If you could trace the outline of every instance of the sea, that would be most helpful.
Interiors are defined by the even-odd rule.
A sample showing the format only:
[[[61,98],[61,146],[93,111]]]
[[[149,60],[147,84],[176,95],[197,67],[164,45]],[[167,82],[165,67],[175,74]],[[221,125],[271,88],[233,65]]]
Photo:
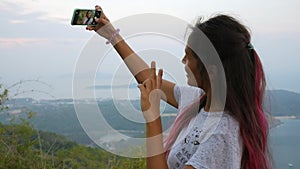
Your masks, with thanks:
[[[279,120],[283,123],[275,127],[270,130],[270,150],[272,153],[272,157],[275,164],[276,169],[300,169],[300,119],[281,119]]]
[[[300,119],[279,119],[282,123],[270,129],[270,133],[269,142],[271,155],[274,166],[272,169],[300,169]],[[113,140],[116,140],[118,135],[110,134],[109,137],[103,139]],[[123,138],[118,138],[121,139]]]

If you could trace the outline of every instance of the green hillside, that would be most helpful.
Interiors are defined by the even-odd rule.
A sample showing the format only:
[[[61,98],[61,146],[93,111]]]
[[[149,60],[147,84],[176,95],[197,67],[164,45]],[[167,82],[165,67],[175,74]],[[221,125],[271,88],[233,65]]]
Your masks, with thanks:
[[[146,163],[144,158],[136,158],[136,159],[121,157],[102,150],[101,148],[84,146],[70,140],[63,136],[57,134],[34,129],[32,125],[34,117],[37,120],[47,113],[43,112],[34,113],[25,106],[32,102],[32,99],[21,99],[14,103],[17,104],[10,104],[13,102],[8,102],[8,90],[2,90],[2,87],[0,83],[0,114],[3,121],[7,124],[0,123],[0,169],[63,169],[67,168],[78,169],[119,169],[123,168],[134,169],[145,168]],[[50,124],[54,123],[53,119],[48,119]],[[45,106],[46,111],[49,107]],[[60,110],[59,106],[57,110]],[[71,121],[72,124],[75,121]]]
[[[81,144],[89,145],[93,145],[93,141],[91,141],[82,128],[80,124],[75,111],[74,106],[71,100],[46,100],[38,102],[32,99],[14,99],[7,102],[10,108],[8,112],[4,114],[0,114],[0,121],[7,125],[12,117],[19,118],[26,118],[26,112],[30,111],[35,112],[35,116],[29,120],[30,122],[35,129],[53,132],[67,136],[68,138]],[[125,118],[117,109],[114,105],[113,100],[104,100],[98,102],[99,108],[103,116],[109,125],[116,130],[129,131],[141,131],[136,133],[142,133],[145,131],[145,127],[144,123],[140,123],[131,121]],[[174,115],[170,117],[164,117],[163,120],[164,128],[168,128],[171,124],[174,119]],[[165,113],[176,113],[176,109],[166,105]],[[131,101],[132,105],[138,109],[139,105],[139,100],[134,100],[136,101]],[[141,134],[131,135],[129,136],[137,137],[141,137]],[[85,106],[87,107],[85,111],[89,112],[89,106]],[[126,111],[127,104],[122,109]],[[132,112],[128,111],[129,115]],[[85,103],[81,103],[84,104],[89,104]],[[91,116],[91,120],[93,119]]]
[[[129,168],[133,169],[140,168],[145,168],[145,159],[135,159],[120,157],[109,153],[99,148],[93,148],[84,146],[68,140],[66,137],[52,133],[34,130],[28,123],[25,122],[17,125],[6,125],[0,124],[0,168],[7,169],[34,169],[38,168],[60,169],[64,168],[93,169],[114,169]]]

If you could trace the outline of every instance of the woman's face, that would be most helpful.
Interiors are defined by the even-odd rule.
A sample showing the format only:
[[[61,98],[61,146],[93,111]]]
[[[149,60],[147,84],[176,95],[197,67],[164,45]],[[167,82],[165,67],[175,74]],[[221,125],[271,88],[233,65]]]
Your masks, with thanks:
[[[182,63],[185,64],[185,69],[187,78],[187,82],[189,85],[198,87],[202,88],[201,80],[200,76],[200,72],[197,58],[194,55],[191,49],[187,46],[185,49],[185,55],[182,60]]]
[[[90,11],[88,11],[87,16],[89,18],[93,17],[92,16],[92,12]]]

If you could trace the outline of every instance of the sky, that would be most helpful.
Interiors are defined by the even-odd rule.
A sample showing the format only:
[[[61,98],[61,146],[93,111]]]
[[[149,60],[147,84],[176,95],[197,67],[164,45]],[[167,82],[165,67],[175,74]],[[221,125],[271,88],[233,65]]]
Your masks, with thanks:
[[[258,0],[247,1],[225,0],[221,1],[215,0],[191,0],[187,1],[173,0],[166,0],[162,1],[156,0],[147,1],[141,0],[132,0],[128,1],[120,0],[86,1],[70,0],[66,1],[50,0],[0,0],[0,15],[1,28],[0,35],[0,83],[8,87],[23,80],[23,84],[11,88],[11,94],[34,90],[38,92],[32,97],[41,98],[47,98],[51,97],[60,98],[72,98],[72,79],[74,70],[78,60],[88,42],[97,35],[93,32],[85,31],[84,27],[70,25],[73,9],[78,8],[88,9],[92,8],[97,4],[101,5],[105,13],[113,23],[134,15],[146,13],[156,13],[170,15],[181,19],[192,24],[198,16],[208,17],[218,13],[229,14],[237,18],[251,30],[252,38],[252,43],[260,56],[265,70],[268,89],[282,89],[300,93],[300,83],[299,79],[300,69],[300,58],[298,53],[300,34],[300,9],[300,1],[292,0],[266,0],[262,1]],[[107,59],[102,61],[96,76],[96,84],[102,84],[114,74],[118,74],[117,68],[122,62],[115,52],[111,50]],[[154,42],[143,42],[142,38],[137,37],[128,40],[134,50],[150,49]],[[183,48],[173,53],[177,58],[179,64],[183,54]],[[172,47],[166,43],[161,45],[161,49],[165,49],[170,52]],[[144,59],[149,60],[151,53],[144,52]],[[103,97],[110,94],[100,92],[99,97]],[[27,97],[25,93],[18,96]],[[126,31],[124,26],[121,34]],[[128,83],[128,79],[123,82]],[[103,43],[98,45],[106,45]]]

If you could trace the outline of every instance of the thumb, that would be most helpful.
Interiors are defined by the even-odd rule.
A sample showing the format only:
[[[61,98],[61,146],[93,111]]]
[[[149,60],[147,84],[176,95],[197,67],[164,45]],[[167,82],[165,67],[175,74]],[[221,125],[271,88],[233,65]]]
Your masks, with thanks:
[[[95,19],[96,23],[101,23],[105,25],[110,23],[109,22],[109,21],[104,18],[100,18],[94,17],[94,21]]]
[[[140,90],[141,93],[143,93],[147,90],[146,89],[143,84],[138,84],[138,86],[137,86]]]
[[[107,19],[103,18],[101,18],[100,21],[105,25],[109,24],[110,23]]]

